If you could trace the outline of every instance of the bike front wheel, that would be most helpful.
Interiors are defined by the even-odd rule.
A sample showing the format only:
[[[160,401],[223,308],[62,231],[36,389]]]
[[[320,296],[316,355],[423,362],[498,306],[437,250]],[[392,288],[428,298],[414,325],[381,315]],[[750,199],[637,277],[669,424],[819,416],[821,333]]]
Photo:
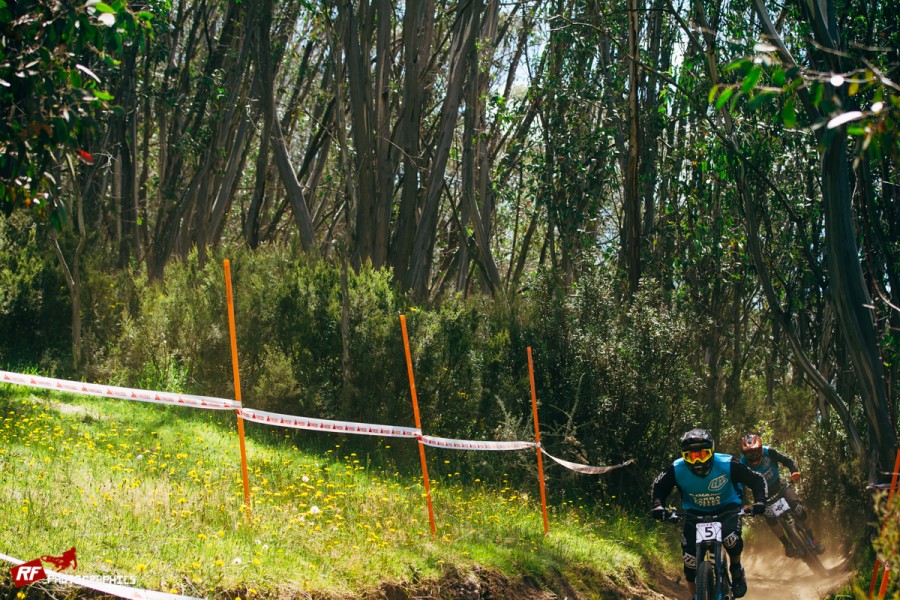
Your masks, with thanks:
[[[823,576],[827,574],[827,570],[825,568],[816,552],[811,539],[800,528],[797,524],[792,522],[785,528],[785,532],[792,544],[803,552],[802,560],[807,564],[811,571],[817,575]]]
[[[696,590],[697,600],[720,600],[716,588],[716,579],[715,566],[709,561],[704,561],[698,564],[696,582]]]

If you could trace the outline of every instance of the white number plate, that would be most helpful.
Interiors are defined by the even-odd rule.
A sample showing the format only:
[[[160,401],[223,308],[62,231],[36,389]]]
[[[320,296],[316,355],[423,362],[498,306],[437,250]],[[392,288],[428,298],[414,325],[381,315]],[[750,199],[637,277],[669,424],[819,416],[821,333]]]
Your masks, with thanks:
[[[719,522],[711,522],[707,523],[698,523],[696,527],[696,543],[713,541],[718,542],[722,542],[722,524]]]
[[[790,509],[788,502],[784,498],[780,498],[778,501],[768,506],[766,510],[767,515],[776,517],[781,515]]]

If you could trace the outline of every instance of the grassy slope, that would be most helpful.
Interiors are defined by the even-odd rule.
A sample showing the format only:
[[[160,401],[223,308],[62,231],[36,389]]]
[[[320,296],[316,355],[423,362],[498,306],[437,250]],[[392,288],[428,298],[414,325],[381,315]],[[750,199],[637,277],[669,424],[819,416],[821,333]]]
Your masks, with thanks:
[[[138,586],[205,597],[223,596],[288,595],[311,590],[328,594],[357,593],[388,581],[401,582],[437,578],[449,568],[464,569],[477,565],[509,575],[560,575],[572,581],[595,576],[624,582],[626,573],[642,573],[641,562],[671,564],[672,554],[657,533],[613,506],[589,509],[568,504],[551,508],[551,536],[544,538],[539,505],[525,493],[475,484],[463,486],[452,475],[432,481],[439,538],[430,537],[421,481],[364,465],[365,459],[343,450],[338,443],[318,456],[294,448],[283,431],[248,423],[248,451],[253,502],[252,524],[244,517],[234,414],[46,393],[35,394],[0,385],[0,552],[25,560],[77,546],[78,573],[135,575]],[[413,442],[385,439],[383,449],[389,453],[389,445]]]

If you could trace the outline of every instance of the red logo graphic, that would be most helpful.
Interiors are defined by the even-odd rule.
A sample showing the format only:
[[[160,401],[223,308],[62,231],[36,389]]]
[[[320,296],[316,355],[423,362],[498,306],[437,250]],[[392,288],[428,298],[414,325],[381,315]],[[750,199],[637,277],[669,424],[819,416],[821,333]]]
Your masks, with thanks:
[[[12,568],[11,573],[16,587],[21,587],[46,578],[47,576],[43,567],[40,559],[35,559]]]
[[[50,556],[41,556],[40,559],[45,562],[52,564],[58,571],[64,570],[68,568],[77,569],[76,548],[74,547],[66,551],[60,557]]]
[[[76,548],[72,547],[60,556],[55,556],[49,555],[40,557],[12,568],[10,571],[16,587],[20,587],[48,578],[43,566],[42,561],[52,564],[59,571],[64,570],[68,568],[77,569]]]

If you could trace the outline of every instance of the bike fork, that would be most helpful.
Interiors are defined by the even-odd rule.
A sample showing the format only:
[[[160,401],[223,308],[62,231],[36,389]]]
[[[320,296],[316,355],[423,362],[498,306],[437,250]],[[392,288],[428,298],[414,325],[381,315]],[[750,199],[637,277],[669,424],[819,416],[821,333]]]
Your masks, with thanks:
[[[728,592],[730,591],[730,585],[727,572],[727,564],[722,547],[720,545],[716,547],[715,557],[716,557],[715,565],[716,563],[716,596],[717,600],[726,600]]]

